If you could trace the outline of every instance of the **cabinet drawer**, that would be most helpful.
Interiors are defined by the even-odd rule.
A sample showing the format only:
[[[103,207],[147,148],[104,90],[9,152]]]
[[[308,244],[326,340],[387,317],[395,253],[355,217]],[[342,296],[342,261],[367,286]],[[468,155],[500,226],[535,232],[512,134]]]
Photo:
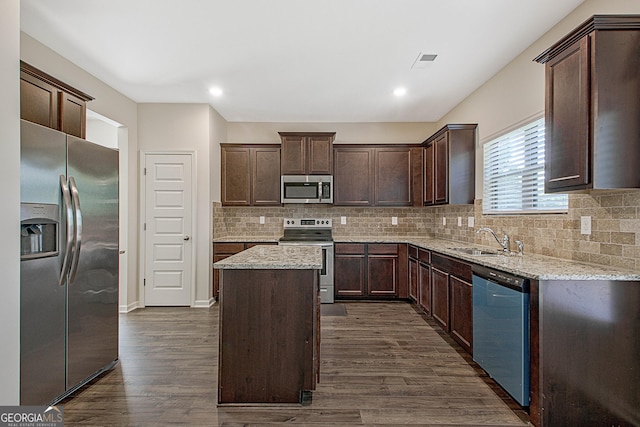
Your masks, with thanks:
[[[398,244],[369,244],[368,249],[368,254],[385,254],[398,255]]]
[[[365,254],[365,244],[347,244],[341,243],[335,245],[335,254]]]
[[[418,259],[422,262],[426,264],[431,264],[431,252],[426,250],[420,249],[418,251]]]
[[[432,254],[431,261],[432,266],[435,266],[447,272],[452,275],[456,276],[469,282],[473,281],[472,280],[472,274],[471,265],[465,263],[439,254]]]
[[[214,243],[214,254],[234,254],[242,251],[246,248],[244,243]]]

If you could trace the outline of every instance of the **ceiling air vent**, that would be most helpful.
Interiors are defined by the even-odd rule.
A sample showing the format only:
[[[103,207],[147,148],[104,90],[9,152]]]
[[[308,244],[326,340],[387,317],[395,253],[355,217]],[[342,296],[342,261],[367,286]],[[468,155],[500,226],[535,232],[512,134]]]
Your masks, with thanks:
[[[420,53],[417,58],[414,62],[411,69],[415,69],[426,68],[427,64],[428,64],[434,61],[437,56],[437,54],[428,54]]]

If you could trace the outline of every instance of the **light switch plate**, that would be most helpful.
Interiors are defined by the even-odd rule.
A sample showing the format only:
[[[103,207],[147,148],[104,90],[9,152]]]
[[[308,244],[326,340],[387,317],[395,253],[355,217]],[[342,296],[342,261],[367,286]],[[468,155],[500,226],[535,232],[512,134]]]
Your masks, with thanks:
[[[442,217],[442,225],[446,225],[446,217]]]
[[[581,228],[581,234],[586,235],[590,235],[591,233],[591,216],[581,216],[581,224],[580,222]]]
[[[259,223],[261,224],[265,224],[265,216],[260,216],[259,219]]]
[[[475,218],[473,217],[468,217],[468,227],[473,228],[475,225]]]
[[[345,225],[347,222],[347,217],[345,216],[341,216],[340,222],[341,220],[341,225]]]
[[[395,216],[394,215],[391,219],[392,226],[393,225],[398,225],[398,218]]]
[[[462,217],[457,217],[457,223],[458,227],[461,227],[462,225]]]

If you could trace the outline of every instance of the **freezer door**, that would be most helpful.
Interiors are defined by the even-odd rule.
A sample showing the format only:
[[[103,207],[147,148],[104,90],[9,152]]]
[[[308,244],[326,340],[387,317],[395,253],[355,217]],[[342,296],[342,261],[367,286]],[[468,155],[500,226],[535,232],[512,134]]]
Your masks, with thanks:
[[[67,172],[74,201],[74,215],[78,224],[74,255],[79,254],[72,262],[68,287],[68,304],[67,387],[71,388],[109,365],[118,358],[118,276],[119,272],[118,245],[118,152],[68,135],[67,144]]]
[[[64,247],[63,237],[65,233],[59,232],[57,247],[61,248],[58,256],[41,258],[23,259],[20,263],[20,404],[25,405],[45,405],[65,391],[65,326],[66,292],[65,281],[60,287],[59,277]],[[40,204],[61,205],[60,197],[59,176],[65,174],[66,149],[66,136],[54,130],[21,120],[21,201]],[[62,221],[58,226],[58,231],[65,228],[64,218],[55,213]],[[32,223],[34,218],[41,215],[32,215]]]

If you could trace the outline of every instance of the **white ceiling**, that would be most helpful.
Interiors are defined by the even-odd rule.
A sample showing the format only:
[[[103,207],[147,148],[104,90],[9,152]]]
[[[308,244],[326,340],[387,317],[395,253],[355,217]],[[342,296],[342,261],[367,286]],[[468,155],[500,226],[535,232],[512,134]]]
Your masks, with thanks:
[[[54,0],[21,0],[21,29],[136,102],[187,103],[209,103],[228,121],[299,122],[432,122],[438,120],[580,4],[584,0]],[[434,62],[421,69],[411,69],[420,52],[438,54]],[[213,97],[207,90],[215,85],[225,90],[221,97]],[[398,86],[406,87],[407,95],[396,98],[391,92]]]

